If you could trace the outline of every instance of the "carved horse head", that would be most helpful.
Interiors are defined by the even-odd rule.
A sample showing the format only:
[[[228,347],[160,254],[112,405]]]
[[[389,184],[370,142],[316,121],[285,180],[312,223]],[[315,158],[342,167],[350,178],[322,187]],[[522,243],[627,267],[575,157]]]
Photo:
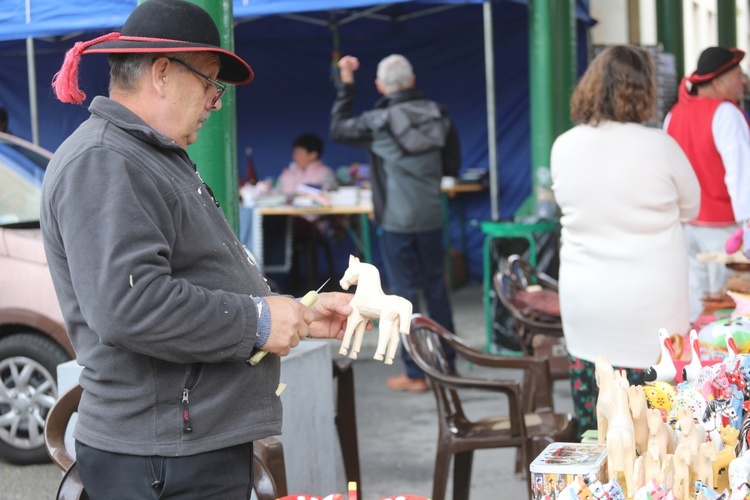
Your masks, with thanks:
[[[350,255],[349,260],[349,265],[339,283],[343,290],[347,290],[352,285],[357,285],[356,296],[371,294],[375,294],[384,295],[382,288],[380,278],[380,274],[377,268],[373,265],[365,262],[361,262],[357,257]]]

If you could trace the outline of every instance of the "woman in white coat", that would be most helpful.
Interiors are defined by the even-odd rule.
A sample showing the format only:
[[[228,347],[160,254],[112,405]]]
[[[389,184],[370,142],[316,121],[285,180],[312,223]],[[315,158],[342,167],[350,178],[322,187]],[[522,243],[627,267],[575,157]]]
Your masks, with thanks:
[[[597,389],[594,377],[594,359],[600,355],[608,356],[612,366],[626,369],[631,384],[642,383],[642,370],[656,363],[660,353],[658,330],[665,327],[670,334],[687,332],[689,328],[687,255],[681,225],[696,216],[699,208],[699,184],[687,158],[676,142],[662,130],[644,125],[656,115],[656,90],[652,58],[645,50],[632,46],[614,46],[604,50],[594,59],[580,81],[571,99],[571,117],[576,126],[557,138],[551,152],[552,188],[561,211],[561,239],[559,288],[563,328],[568,350],[574,403],[580,432],[596,427],[595,408]]]

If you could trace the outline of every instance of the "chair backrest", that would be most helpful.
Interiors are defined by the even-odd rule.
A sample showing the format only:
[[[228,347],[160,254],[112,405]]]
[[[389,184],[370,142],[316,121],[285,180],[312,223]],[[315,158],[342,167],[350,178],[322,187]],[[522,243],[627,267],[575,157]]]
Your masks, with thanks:
[[[415,314],[412,318],[410,333],[402,336],[404,345],[414,361],[425,373],[430,382],[437,401],[437,406],[440,425],[451,422],[465,422],[466,419],[458,392],[450,387],[445,376],[452,376],[456,374],[451,371],[441,340],[441,336],[452,336],[453,334],[428,318]]]
[[[63,470],[64,474],[58,489],[56,500],[86,500],[88,497],[81,482],[74,459],[67,451],[64,440],[67,427],[71,417],[76,412],[83,391],[80,385],[76,385],[59,398],[48,414],[44,430],[45,443],[48,454],[54,463]],[[254,442],[253,467],[253,477],[254,487],[258,500],[274,500],[287,494],[287,489],[285,467],[282,445],[276,438],[270,437]]]
[[[493,279],[495,291],[500,301],[511,313],[515,320],[533,329],[539,329],[548,333],[552,330],[561,330],[559,307],[559,301],[557,297],[558,286],[557,281],[544,273],[536,270],[524,259],[517,255],[511,255],[497,271]],[[538,287],[539,291],[532,293],[526,292],[533,284]]]

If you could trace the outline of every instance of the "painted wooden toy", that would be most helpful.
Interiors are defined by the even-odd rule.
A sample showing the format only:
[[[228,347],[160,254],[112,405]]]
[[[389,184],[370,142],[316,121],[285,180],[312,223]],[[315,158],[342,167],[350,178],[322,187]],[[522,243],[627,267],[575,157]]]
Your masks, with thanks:
[[[701,419],[701,423],[708,433],[709,439],[713,442],[714,446],[717,451],[722,449],[724,445],[720,432],[721,428],[736,421],[738,416],[735,410],[731,399],[725,398],[713,399],[707,403],[705,412]]]
[[[721,493],[716,492],[709,486],[700,480],[696,480],[694,484],[696,499],[699,500],[725,500],[729,498],[729,494],[727,490],[725,490]]]
[[[690,363],[683,368],[683,380],[690,382],[694,381],[698,376],[703,366],[700,355],[700,346],[698,338],[698,334],[695,329],[691,329],[689,335],[690,345],[692,354]]]
[[[634,500],[674,500],[673,494],[662,485],[661,485],[656,481],[652,481],[651,483],[646,485],[634,494]]]
[[[728,468],[729,485],[732,499],[744,498],[743,493],[747,493],[750,489],[748,483],[750,480],[750,452],[748,452],[750,445],[748,439],[750,436],[750,413],[745,413],[739,433],[738,440],[735,449],[736,458],[731,461]]]
[[[677,375],[677,369],[674,362],[675,352],[668,331],[662,327],[658,332],[661,349],[661,355],[658,363],[648,368],[645,374],[645,381],[648,383],[656,381],[670,382],[674,381]]]
[[[739,434],[739,430],[731,426],[722,426],[719,431],[724,446],[717,454],[717,458],[713,465],[714,478],[713,482],[713,486],[719,489],[727,488],[729,484],[727,477],[728,473],[727,469],[730,462],[736,457],[735,452],[735,447],[737,443]]]
[[[672,400],[672,405],[668,417],[668,422],[674,424],[678,419],[681,412],[685,411],[689,412],[695,421],[701,422],[705,414],[707,403],[706,398],[697,390],[685,388],[676,393]],[[708,367],[710,370],[712,367]]]
[[[645,379],[646,383],[657,382],[683,382],[684,368],[688,365],[688,361],[683,359],[678,359],[676,352],[668,331],[664,328],[659,328],[659,344],[661,347],[661,356],[658,363],[650,367],[646,370]]]
[[[674,397],[674,389],[669,384],[658,382],[649,385],[642,386],[646,396],[649,408],[653,408],[660,409],[665,417],[668,415],[672,408],[672,401]]]
[[[378,342],[374,359],[379,360],[385,360],[385,364],[392,364],[399,343],[400,333],[409,334],[412,311],[412,303],[401,297],[393,295],[387,295],[383,292],[380,281],[380,274],[376,267],[370,264],[361,262],[358,258],[350,255],[349,266],[339,284],[345,291],[352,285],[358,285],[350,304],[353,310],[348,319],[344,336],[339,353],[346,356],[354,334],[354,343],[349,354],[349,358],[356,359],[361,347],[362,340],[368,320],[379,320],[379,333]]]

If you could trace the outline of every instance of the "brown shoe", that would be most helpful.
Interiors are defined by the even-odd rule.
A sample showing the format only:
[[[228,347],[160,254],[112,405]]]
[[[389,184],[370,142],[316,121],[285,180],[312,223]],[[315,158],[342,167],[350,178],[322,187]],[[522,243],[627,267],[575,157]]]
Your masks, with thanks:
[[[387,388],[394,391],[419,392],[427,391],[428,387],[426,381],[423,379],[411,379],[405,374],[388,378],[387,381]]]

